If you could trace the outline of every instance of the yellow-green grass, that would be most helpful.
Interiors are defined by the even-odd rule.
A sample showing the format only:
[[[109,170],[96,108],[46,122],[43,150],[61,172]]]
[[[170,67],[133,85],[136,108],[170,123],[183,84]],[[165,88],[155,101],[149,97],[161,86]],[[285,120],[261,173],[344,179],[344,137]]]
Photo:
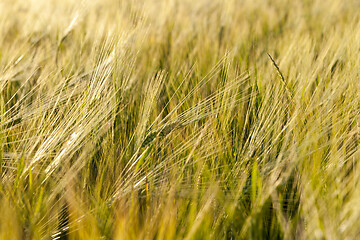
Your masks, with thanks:
[[[82,1],[58,0],[1,0],[0,5],[0,229],[0,239],[356,239],[360,234],[359,182],[360,138],[359,118],[360,106],[360,1],[280,0],[163,0],[87,0]]]

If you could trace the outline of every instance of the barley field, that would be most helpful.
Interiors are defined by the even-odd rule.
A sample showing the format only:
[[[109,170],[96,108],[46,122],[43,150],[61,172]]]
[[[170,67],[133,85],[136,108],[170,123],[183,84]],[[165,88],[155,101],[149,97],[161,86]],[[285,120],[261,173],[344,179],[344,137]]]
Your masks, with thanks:
[[[0,239],[256,239],[357,239],[360,235],[360,3],[356,0],[85,0],[0,0]]]

